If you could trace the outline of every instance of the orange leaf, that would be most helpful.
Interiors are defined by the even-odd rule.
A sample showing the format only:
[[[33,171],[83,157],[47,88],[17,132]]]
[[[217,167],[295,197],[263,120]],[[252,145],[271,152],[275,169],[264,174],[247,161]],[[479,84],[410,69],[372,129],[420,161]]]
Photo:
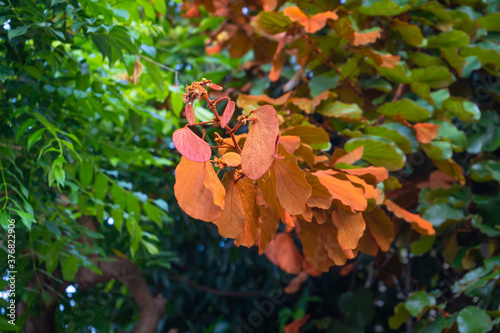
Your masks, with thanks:
[[[241,157],[238,153],[232,152],[228,152],[222,156],[222,160],[229,166],[232,167],[236,167],[240,165],[241,163]]]
[[[453,183],[457,181],[455,178],[450,176],[439,170],[436,170],[430,174],[429,181],[422,182],[417,185],[416,187],[420,189],[427,188],[434,190],[438,188],[440,188],[449,189]]]
[[[321,276],[322,274],[322,272],[317,269],[309,263],[309,261],[305,258],[303,258],[302,264],[302,268],[311,276]]]
[[[284,220],[285,218],[284,210],[279,201],[276,194],[276,179],[274,169],[270,167],[269,173],[265,175],[257,180],[258,185],[262,192],[262,196],[265,201],[269,206],[269,208]]]
[[[226,105],[224,112],[221,118],[221,127],[224,128],[227,126],[233,115],[235,110],[235,102],[233,101],[229,101]]]
[[[364,190],[364,195],[366,199],[373,199],[377,198],[378,194],[375,187],[366,183],[364,180],[356,176],[347,174],[343,174],[354,184],[361,185],[361,186]]]
[[[343,204],[350,207],[354,211],[364,211],[367,207],[367,201],[364,195],[363,189],[354,186],[350,181],[342,180],[332,176],[328,173],[320,170],[313,174],[318,177],[321,184],[326,187],[334,199],[340,200]]]
[[[375,31],[371,31],[359,33],[358,32],[354,32],[354,40],[352,44],[355,46],[358,46],[367,44],[375,42],[381,36],[380,31],[381,30],[377,30]]]
[[[347,260],[342,250],[337,242],[337,230],[331,220],[330,220],[325,223],[320,225],[314,222],[306,223],[302,226],[300,237],[303,245],[303,252],[305,257],[310,264],[322,272],[327,272],[331,266],[338,265],[343,265]]]
[[[283,105],[289,98],[291,92],[289,92],[276,99],[271,98],[266,95],[257,95],[259,96],[251,95],[239,94],[236,105],[241,108],[245,108],[246,106],[250,106],[266,104],[277,105]]]
[[[347,211],[342,209],[332,211],[332,219],[335,225],[338,229],[338,243],[342,249],[355,249],[358,245],[359,240],[363,234],[366,227],[366,224],[363,218],[362,213],[351,213]]]
[[[298,251],[297,247],[294,243],[293,238],[289,234],[285,233],[278,233],[265,249],[264,253],[269,260],[274,264],[279,267],[284,271],[290,274],[297,274],[301,271],[302,258]]]
[[[388,210],[392,212],[396,216],[402,219],[411,224],[412,228],[422,234],[427,235],[434,235],[435,231],[431,223],[422,218],[421,216],[410,212],[404,209],[396,204],[390,200],[386,200],[385,204]]]
[[[256,197],[257,197],[257,191],[254,186],[254,182],[248,178],[244,178],[236,181],[236,188],[241,198],[245,218],[245,222],[243,232],[238,236],[237,241],[242,245],[250,247],[254,244],[258,234],[259,224],[259,218],[260,212]]]
[[[255,121],[250,124],[247,138],[241,154],[242,164],[242,169],[248,177],[255,180],[259,178],[271,167],[276,151],[276,144],[279,133],[279,121],[275,110],[271,105],[266,105],[253,112]]]
[[[280,143],[282,144],[286,151],[293,155],[294,151],[298,149],[300,145],[300,137],[296,136],[281,136],[279,142]]]
[[[224,202],[225,190],[221,183],[217,177],[210,162],[201,163],[192,161],[182,156],[180,164],[176,167],[175,176],[176,182],[174,186],[174,192],[180,207],[189,215],[194,218],[209,222],[213,221],[220,216],[224,207]]]
[[[195,123],[195,116],[193,107],[194,106],[190,103],[186,105],[185,109],[185,113],[186,119],[187,119],[189,124],[191,125]]]
[[[219,233],[222,237],[231,238],[235,238],[243,231],[245,223],[245,215],[241,198],[234,181],[234,172],[231,171],[225,174],[222,181],[226,191],[225,200],[225,206],[219,218],[212,223],[217,225]]]
[[[296,157],[288,152],[280,145],[277,152],[285,158],[283,159],[275,159],[273,165],[276,181],[276,194],[282,207],[292,215],[302,215],[306,210],[306,204],[308,199],[312,193],[312,188],[306,181],[304,171],[298,166]]]
[[[335,12],[327,11],[317,14],[311,17],[310,18],[297,7],[288,7],[284,9],[283,14],[288,17],[292,21],[300,23],[305,29],[306,33],[314,33],[319,30],[323,28],[326,24],[328,19],[337,20],[338,16]]]
[[[283,289],[287,294],[292,294],[297,292],[305,281],[306,281],[308,277],[308,273],[304,271],[300,271],[298,275]]]
[[[273,61],[273,65],[270,72],[269,77],[270,81],[274,82],[278,80],[280,77],[285,59],[284,53],[280,52],[275,57]]]
[[[369,167],[357,169],[341,169],[341,172],[342,171],[349,174],[358,176],[367,175],[365,174],[373,175],[376,179],[377,183],[382,181],[388,178],[389,176],[388,170],[383,167],[375,167],[371,166]]]
[[[299,97],[290,98],[289,101],[298,107],[305,112],[309,114],[315,113],[314,112],[316,108],[323,100],[327,99],[330,95],[330,91],[326,90],[319,95],[313,98],[314,99],[304,98],[297,98]]]
[[[210,160],[212,152],[210,147],[208,143],[203,140],[199,137],[186,126],[175,131],[172,137],[173,142],[176,148],[183,156],[192,161],[197,162],[205,162]]]
[[[312,192],[311,196],[308,200],[307,204],[312,207],[316,207],[325,209],[329,209],[331,205],[333,198],[332,196],[326,187],[322,185],[318,177],[310,173],[306,173],[306,181],[310,184],[312,188]]]
[[[374,239],[370,233],[366,228],[363,235],[360,239],[359,242],[359,250],[362,252],[375,257],[377,254],[379,249],[377,246],[377,244]]]
[[[414,125],[413,126],[418,141],[422,143],[429,143],[434,139],[437,137],[440,126],[440,125],[428,123],[418,123]]]
[[[268,207],[260,205],[259,208],[260,212],[259,221],[259,228],[257,241],[259,249],[259,254],[263,253],[265,248],[266,248],[273,238],[278,229],[279,225],[280,217],[272,210]]]
[[[373,237],[380,249],[384,252],[388,251],[392,243],[394,236],[394,228],[393,224],[382,209],[379,207],[375,207],[372,211],[368,212],[363,212],[363,217],[366,223],[367,228]]]
[[[208,86],[213,89],[216,90],[220,90],[224,89],[222,87],[218,85],[213,83],[209,83]]]
[[[353,164],[362,158],[364,149],[364,146],[361,146],[341,157],[335,161],[335,164],[342,163],[350,164],[351,165]]]
[[[310,316],[311,315],[306,315],[301,319],[297,319],[292,322],[284,327],[284,333],[300,333],[300,329],[308,320]]]
[[[380,55],[381,61],[379,64],[380,67],[393,68],[398,65],[400,60],[401,56],[387,55]]]

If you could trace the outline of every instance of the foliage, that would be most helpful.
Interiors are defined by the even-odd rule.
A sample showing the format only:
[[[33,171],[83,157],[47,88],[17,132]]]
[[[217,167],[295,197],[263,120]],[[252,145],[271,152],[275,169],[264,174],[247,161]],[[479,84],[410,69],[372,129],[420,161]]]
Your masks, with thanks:
[[[4,232],[10,219],[16,219],[18,328],[63,332],[136,330],[143,310],[132,285],[120,284],[117,275],[102,281],[110,262],[132,262],[147,282],[144,294],[160,294],[169,301],[159,304],[158,330],[217,332],[256,331],[314,332],[403,330],[432,331],[487,332],[498,324],[499,265],[498,236],[500,119],[498,115],[499,23],[498,1],[353,1],[299,0],[293,3],[273,0],[249,1],[169,1],[9,0],[0,6],[0,168],[1,172],[0,223]],[[183,213],[217,225],[197,223]],[[68,297],[65,290],[72,283],[77,291]],[[2,232],[2,253],[6,253],[6,233]],[[83,278],[91,276],[95,282],[85,286]],[[2,318],[0,330],[12,329]],[[49,317],[54,327],[42,324]]]

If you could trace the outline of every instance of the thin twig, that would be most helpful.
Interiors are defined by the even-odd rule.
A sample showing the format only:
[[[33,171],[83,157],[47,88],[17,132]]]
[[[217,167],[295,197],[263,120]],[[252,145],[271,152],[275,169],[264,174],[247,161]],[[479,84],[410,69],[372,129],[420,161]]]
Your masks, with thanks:
[[[148,61],[155,64],[160,67],[164,69],[169,71],[174,72],[175,76],[174,81],[175,81],[175,85],[178,86],[178,71],[175,70],[169,67],[157,62],[154,60],[148,57],[143,55],[139,55],[139,57],[143,58]]]

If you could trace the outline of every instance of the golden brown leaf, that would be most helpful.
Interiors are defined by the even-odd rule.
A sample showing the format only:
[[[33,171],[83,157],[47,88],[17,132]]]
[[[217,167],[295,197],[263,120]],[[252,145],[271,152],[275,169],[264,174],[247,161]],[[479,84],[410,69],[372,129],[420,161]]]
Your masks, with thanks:
[[[231,238],[235,238],[243,231],[245,224],[245,215],[241,198],[235,184],[233,172],[229,172],[224,175],[222,182],[225,188],[226,193],[225,198],[225,205],[221,215],[213,223],[217,225],[219,233],[222,237]]]
[[[431,223],[422,218],[421,216],[410,212],[404,209],[396,204],[390,200],[386,200],[385,204],[388,210],[392,212],[396,216],[402,219],[411,224],[412,228],[422,234],[427,235],[434,235],[435,231]]]
[[[281,136],[279,142],[280,143],[282,144],[286,151],[293,155],[294,151],[298,149],[300,145],[300,137],[296,136]]]
[[[275,212],[268,207],[260,205],[259,208],[260,212],[259,221],[259,226],[258,237],[257,241],[259,249],[259,254],[262,254],[264,250],[271,241],[278,230],[280,218]]]
[[[347,211],[342,209],[332,211],[332,220],[338,229],[338,242],[341,248],[346,250],[351,249],[355,249],[358,245],[359,240],[363,234],[366,228],[366,224],[364,220],[361,212],[357,213],[351,213]]]
[[[357,33],[359,32],[354,32],[354,40],[352,44],[355,46],[365,45],[371,43],[375,42],[381,36],[380,31],[381,30],[374,30],[376,31],[372,31]]]
[[[389,174],[388,170],[383,167],[375,167],[371,166],[369,167],[357,169],[341,169],[341,171],[345,172],[345,173],[358,176],[367,175],[367,174],[372,175],[376,178],[377,183],[382,181],[388,178]]]
[[[369,229],[365,229],[363,236],[360,238],[359,243],[359,250],[362,252],[375,257],[377,254],[379,249],[377,246],[377,244],[372,236],[368,230]]]
[[[394,236],[394,227],[391,221],[380,207],[375,207],[372,211],[368,212],[363,212],[363,217],[366,223],[367,228],[377,244],[381,250],[384,252],[388,251],[392,243]]]
[[[335,163],[336,164],[340,163],[353,164],[362,158],[364,149],[364,146],[361,146],[341,157],[336,160]]]
[[[311,207],[316,207],[326,209],[330,208],[333,198],[328,189],[324,186],[320,182],[318,177],[310,173],[306,173],[306,181],[310,184],[312,188],[312,192],[311,196],[308,200],[307,204]]]
[[[240,165],[241,163],[241,158],[240,154],[233,152],[228,152],[222,156],[223,161],[229,166],[232,167],[236,167]]]
[[[257,202],[257,191],[254,185],[254,182],[248,178],[244,178],[236,181],[236,188],[242,201],[243,211],[244,209],[245,222],[243,232],[239,235],[237,239],[240,244],[245,246],[250,247],[254,244],[258,234],[259,226],[259,219],[260,211]]]
[[[221,118],[221,127],[224,128],[227,126],[233,115],[235,110],[235,102],[233,101],[229,101],[226,105],[224,112]]]
[[[312,193],[312,188],[306,181],[304,171],[298,166],[296,157],[288,152],[280,145],[277,152],[285,158],[283,159],[275,159],[273,163],[273,168],[276,180],[276,195],[282,207],[292,215],[302,215],[306,210],[306,204],[308,199]]]
[[[279,133],[279,124],[277,115],[275,110],[271,105],[266,105],[254,111],[253,115],[255,120],[250,124],[248,135],[246,139],[245,144],[241,153],[242,169],[249,178],[256,180],[262,176],[271,167],[276,151],[276,145]]]
[[[194,218],[209,222],[213,221],[220,216],[224,207],[224,202],[225,190],[221,183],[217,177],[210,162],[201,163],[191,161],[183,156],[180,163],[176,169],[175,176],[176,182],[174,186],[174,192],[180,207],[189,215]]]
[[[134,65],[133,74],[131,78],[134,86],[137,84],[139,79],[143,72],[144,68],[144,67],[140,61],[138,56],[136,54],[136,60]]]

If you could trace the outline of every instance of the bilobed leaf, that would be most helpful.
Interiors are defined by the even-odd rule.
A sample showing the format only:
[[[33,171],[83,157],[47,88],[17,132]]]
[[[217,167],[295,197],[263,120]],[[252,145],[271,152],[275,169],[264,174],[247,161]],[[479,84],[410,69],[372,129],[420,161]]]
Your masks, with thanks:
[[[185,108],[185,115],[187,120],[190,125],[194,124],[196,122],[195,117],[193,106],[191,103],[188,103]]]
[[[357,213],[352,213],[347,211],[343,209],[337,209],[332,212],[332,220],[337,228],[338,230],[338,243],[342,249],[355,249],[358,245],[359,240],[362,236],[366,227],[366,224],[364,220],[361,212]]]
[[[278,154],[284,156],[284,159],[275,159],[272,165],[273,167],[276,180],[276,195],[282,207],[292,215],[302,215],[306,210],[306,204],[308,199],[312,193],[312,188],[306,181],[304,171],[298,166],[296,157],[285,150],[281,144],[278,148]]]
[[[224,128],[227,126],[233,115],[235,110],[235,102],[233,101],[229,101],[226,106],[223,114],[221,118],[221,127]]]
[[[394,215],[402,219],[411,224],[412,228],[422,234],[427,235],[432,235],[436,233],[431,223],[425,220],[421,216],[412,213],[404,209],[396,204],[390,200],[386,200],[385,204],[388,210],[392,212]]]
[[[350,152],[362,146],[364,147],[363,155],[363,159],[369,162],[375,166],[382,166],[391,171],[395,171],[400,169],[404,166],[406,159],[405,154],[392,142],[384,138],[376,136],[365,136],[363,137],[350,139],[344,146],[345,151]]]
[[[241,153],[242,169],[248,177],[255,180],[261,177],[270,167],[276,154],[276,146],[279,133],[279,121],[275,110],[272,106],[266,105],[253,112],[254,119],[249,126],[249,132],[245,144]]]
[[[377,207],[372,210],[368,212],[363,212],[363,217],[366,223],[367,228],[380,248],[384,252],[388,251],[391,245],[392,241],[394,237],[394,228],[393,224],[382,209]]]
[[[412,126],[415,131],[416,136],[419,142],[424,143],[429,143],[436,138],[439,132],[440,125],[438,125],[430,123],[418,123]]]
[[[210,162],[195,162],[183,157],[176,169],[175,176],[176,182],[174,186],[174,192],[180,207],[189,215],[194,218],[209,222],[213,221],[219,217],[224,207],[224,203],[225,189],[217,177]]]
[[[326,171],[320,171],[313,173],[313,175],[317,176],[321,184],[326,187],[334,199],[339,200],[343,204],[349,207],[354,211],[364,211],[367,207],[367,201],[364,195],[363,189],[356,187],[349,181],[336,178]]]
[[[217,225],[219,233],[222,237],[231,238],[235,238],[243,231],[245,223],[245,215],[240,195],[235,185],[234,172],[229,172],[224,175],[222,182],[225,189],[225,201],[224,208],[221,214],[213,223]]]
[[[280,268],[284,271],[290,274],[297,274],[300,272],[302,264],[302,258],[298,251],[297,247],[294,243],[293,238],[289,234],[285,233],[278,233],[265,249],[264,252],[267,258],[274,264]]]
[[[311,17],[309,17],[297,7],[287,7],[283,10],[283,14],[289,18],[289,19],[302,25],[307,33],[314,33],[319,30],[323,28],[326,24],[328,19],[337,20],[338,16],[335,12],[327,11],[319,13]]]
[[[260,210],[257,201],[257,191],[254,186],[254,182],[248,178],[244,178],[236,181],[236,190],[237,190],[241,200],[245,218],[245,222],[243,230],[236,240],[242,245],[250,247],[254,244],[259,230],[259,222]]]
[[[409,121],[421,121],[426,120],[430,115],[430,111],[416,104],[412,101],[408,99],[403,99],[397,101],[386,103],[379,107],[377,110],[378,113],[388,116],[395,116],[399,114]]]
[[[172,139],[177,150],[185,157],[190,160],[194,162],[205,162],[210,160],[212,152],[208,143],[203,140],[199,137],[186,126],[186,127],[176,130],[173,135]]]

